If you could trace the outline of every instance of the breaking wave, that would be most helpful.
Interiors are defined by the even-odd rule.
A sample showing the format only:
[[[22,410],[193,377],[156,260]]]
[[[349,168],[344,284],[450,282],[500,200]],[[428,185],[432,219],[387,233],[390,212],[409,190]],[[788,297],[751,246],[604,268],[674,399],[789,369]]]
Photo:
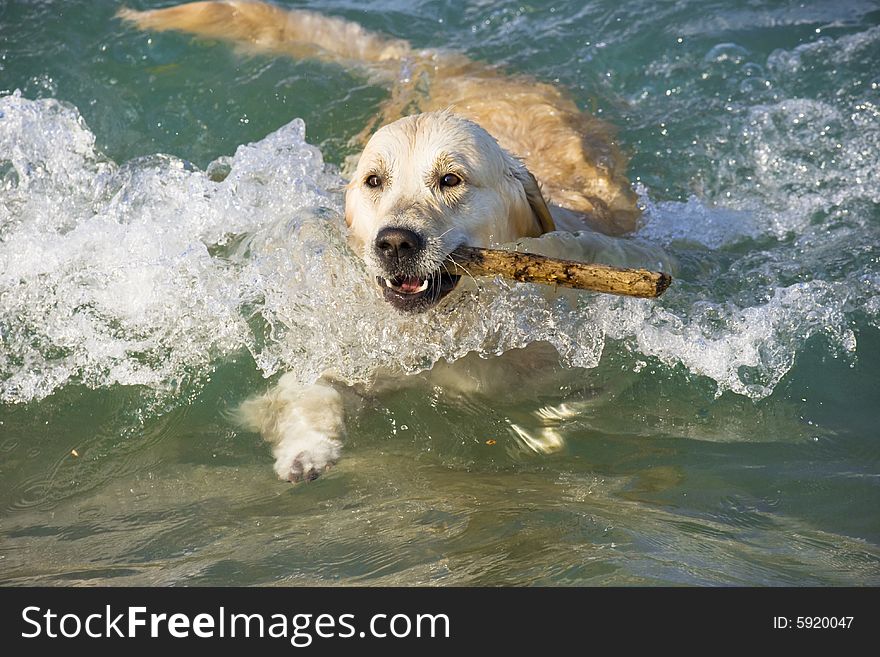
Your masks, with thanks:
[[[0,400],[19,403],[39,399],[72,382],[89,386],[138,385],[169,393],[206,375],[214,363],[247,349],[265,376],[289,370],[306,382],[330,368],[351,381],[369,380],[377,363],[411,373],[474,351],[487,356],[542,340],[554,345],[568,365],[595,368],[609,339],[620,341],[635,353],[716,381],[719,395],[727,389],[756,399],[770,394],[810,337],[821,334],[833,352],[854,352],[853,313],[867,313],[875,322],[880,305],[880,275],[836,261],[828,253],[854,241],[866,224],[837,215],[817,223],[816,211],[880,199],[858,147],[876,152],[878,129],[865,126],[857,138],[839,126],[846,118],[817,101],[792,100],[754,108],[740,127],[748,133],[743,152],[766,182],[759,195],[720,207],[692,198],[686,202],[653,202],[644,188],[645,223],[636,240],[671,251],[681,263],[676,282],[660,301],[552,292],[543,287],[484,280],[435,312],[413,317],[390,314],[347,242],[341,212],[343,179],[304,138],[304,122],[296,120],[202,169],[170,155],[153,155],[118,164],[102,155],[77,109],[55,99],[29,100],[13,93],[0,101]],[[803,155],[794,143],[805,149],[825,148],[837,165],[803,164],[794,184],[785,172]],[[824,124],[831,137],[806,144],[797,117]],[[832,192],[813,198],[807,190],[824,186]],[[847,140],[844,156],[834,144]],[[845,182],[863,175],[859,186]],[[779,56],[777,66],[793,66]]]

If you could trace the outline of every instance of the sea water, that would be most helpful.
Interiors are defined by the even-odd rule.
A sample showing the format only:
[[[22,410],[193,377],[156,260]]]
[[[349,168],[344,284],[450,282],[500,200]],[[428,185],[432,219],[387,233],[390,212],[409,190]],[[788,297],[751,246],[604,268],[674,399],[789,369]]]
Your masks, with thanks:
[[[542,287],[485,279],[436,312],[406,317],[390,313],[345,238],[340,167],[355,135],[372,117],[387,90],[332,64],[242,54],[222,43],[134,31],[113,18],[117,2],[5,2],[0,9],[0,578],[3,584],[870,584],[880,584],[880,456],[877,369],[880,364],[880,9],[872,2],[815,3],[597,2],[357,2],[328,0],[297,5],[344,17],[423,46],[449,48],[564,87],[583,107],[616,125],[645,214],[635,240],[675,257],[676,282],[660,300],[549,294]],[[508,397],[464,396],[428,383],[369,397],[349,425],[343,458],[331,474],[304,486],[275,481],[268,447],[230,421],[230,410],[289,371],[307,383],[329,368],[350,382],[370,382],[378,366],[405,375],[464,358],[491,358],[548,343],[559,357],[558,377],[523,379]],[[571,413],[552,422],[565,447],[552,455],[535,453],[518,428],[548,423],[546,409],[564,400]]]

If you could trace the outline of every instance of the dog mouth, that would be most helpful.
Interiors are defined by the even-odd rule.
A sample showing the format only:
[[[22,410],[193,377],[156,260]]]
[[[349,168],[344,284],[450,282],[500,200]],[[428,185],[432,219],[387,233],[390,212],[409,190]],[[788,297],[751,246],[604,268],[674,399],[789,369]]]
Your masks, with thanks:
[[[451,274],[444,269],[435,271],[426,276],[415,276],[399,275],[388,278],[377,276],[377,282],[382,290],[384,299],[397,309],[406,312],[423,312],[434,306],[455,288],[461,277],[457,275]]]

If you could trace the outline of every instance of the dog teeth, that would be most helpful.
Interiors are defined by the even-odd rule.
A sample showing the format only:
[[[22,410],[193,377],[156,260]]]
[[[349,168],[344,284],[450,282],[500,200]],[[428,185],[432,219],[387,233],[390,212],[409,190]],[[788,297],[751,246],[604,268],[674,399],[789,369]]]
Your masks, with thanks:
[[[424,279],[416,290],[409,289],[407,290],[403,287],[406,285],[406,281],[398,285],[394,283],[389,279],[379,277],[384,283],[386,287],[395,291],[396,292],[404,294],[417,294],[427,291],[429,284],[429,279]]]

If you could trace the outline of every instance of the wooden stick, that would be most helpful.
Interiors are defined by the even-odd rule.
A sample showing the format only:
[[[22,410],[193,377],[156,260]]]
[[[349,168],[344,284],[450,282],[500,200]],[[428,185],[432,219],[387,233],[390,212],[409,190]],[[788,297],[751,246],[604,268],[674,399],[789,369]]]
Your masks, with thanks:
[[[461,272],[453,272],[474,276],[500,276],[522,282],[530,282],[562,286],[613,294],[647,298],[658,298],[671,284],[672,278],[669,274],[642,269],[617,268],[612,266],[559,259],[528,253],[462,246],[453,251],[450,259]]]

